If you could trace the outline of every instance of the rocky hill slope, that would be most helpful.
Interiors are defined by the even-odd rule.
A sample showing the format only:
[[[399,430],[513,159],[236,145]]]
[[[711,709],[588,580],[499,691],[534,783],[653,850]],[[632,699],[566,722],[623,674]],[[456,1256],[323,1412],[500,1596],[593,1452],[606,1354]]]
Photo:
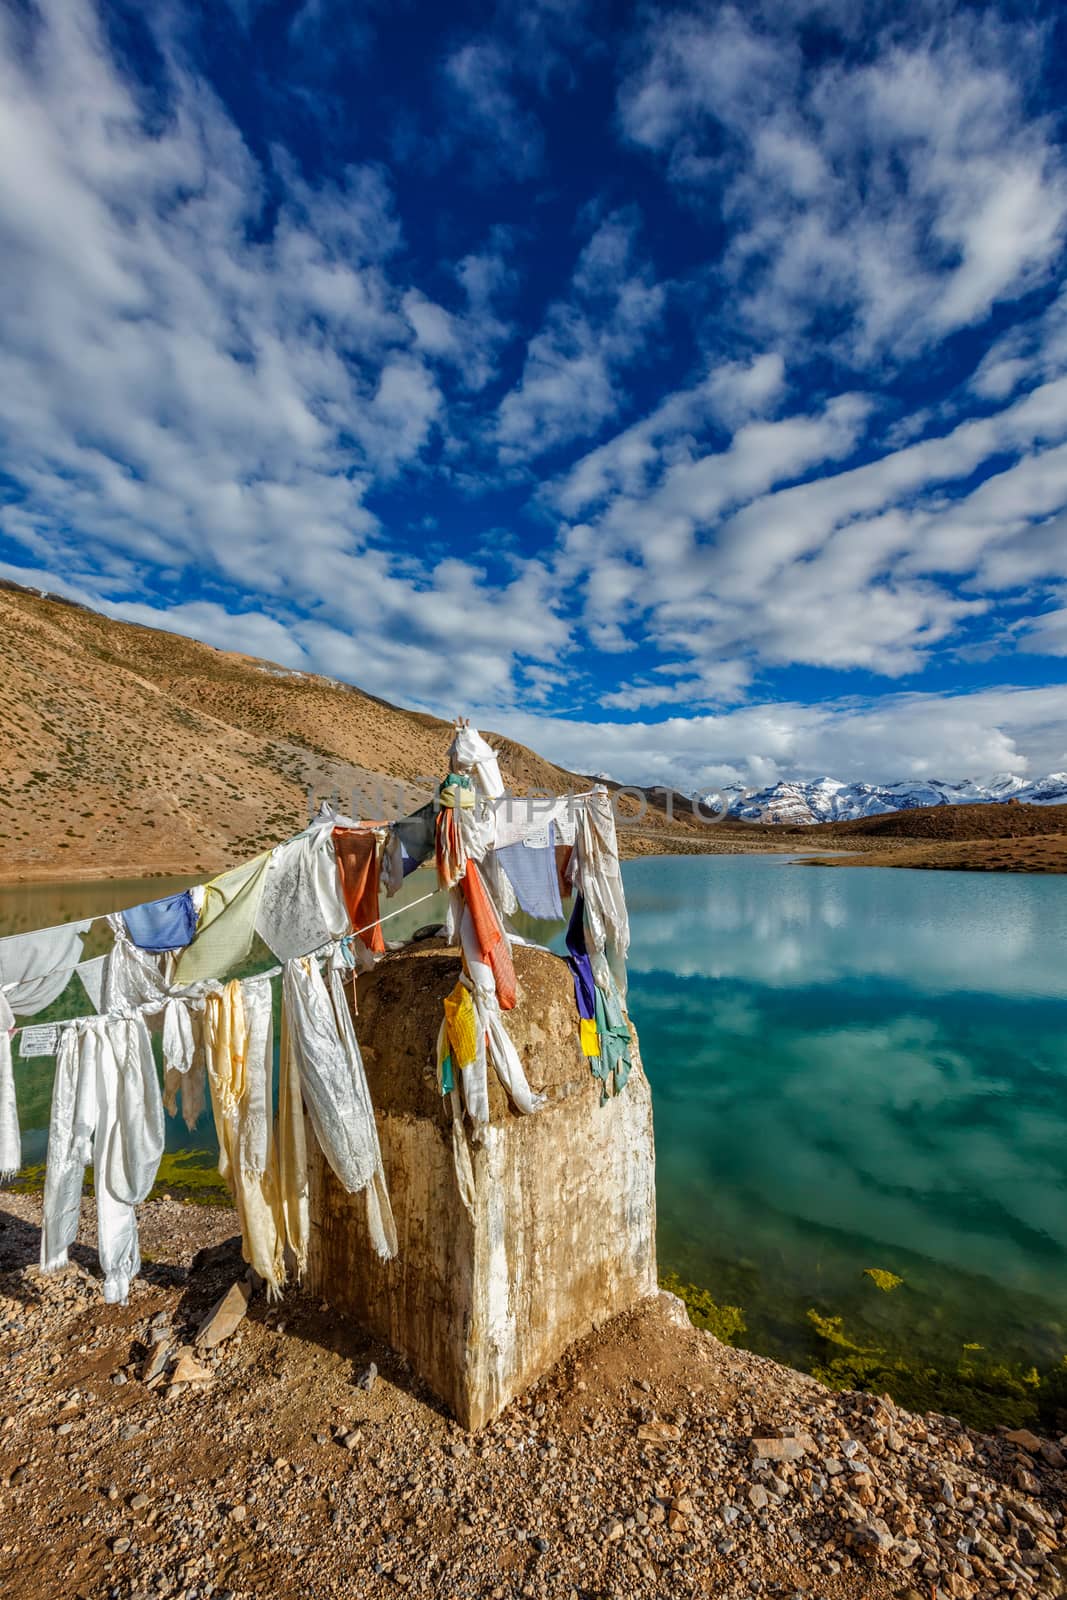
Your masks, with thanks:
[[[67,602],[0,585],[0,879],[212,872],[302,828],[308,819],[308,797],[339,797],[342,809],[394,817],[422,802],[443,773],[451,734],[445,721],[388,704],[340,681],[305,674],[165,632],[122,623]],[[589,781],[554,765],[522,745],[490,733],[512,792],[581,790]],[[663,810],[654,801],[640,831],[664,832]],[[683,816],[665,831],[676,837],[701,831]]]

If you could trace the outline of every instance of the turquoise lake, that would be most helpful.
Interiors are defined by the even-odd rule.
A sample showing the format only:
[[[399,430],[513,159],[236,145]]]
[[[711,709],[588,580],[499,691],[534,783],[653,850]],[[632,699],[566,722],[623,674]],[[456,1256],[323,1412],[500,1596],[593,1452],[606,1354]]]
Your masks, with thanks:
[[[639,859],[624,868],[632,922],[630,1000],[655,1098],[660,1262],[744,1310],[753,1344],[772,1353],[815,1360],[820,1352],[806,1312],[840,1314],[854,1343],[920,1348],[940,1365],[957,1361],[964,1344],[980,1344],[989,1357],[1050,1364],[1067,1352],[1067,880],[1054,877],[802,866],[766,856]],[[870,1268],[891,1271],[904,1283],[887,1295],[865,1273]]]
[[[827,1354],[810,1316],[840,1316],[851,1348],[920,1349],[943,1367],[972,1345],[986,1358],[1050,1366],[1067,1353],[1067,880],[1054,877],[809,867],[766,855],[644,858],[624,865],[632,927],[630,1002],[655,1100],[660,1265],[742,1311],[747,1329],[741,1341],[809,1367]],[[116,885],[0,890],[0,933],[114,907]],[[28,1162],[42,1159],[51,1060],[35,1060],[16,1067]],[[432,901],[386,927],[392,938],[436,917]],[[124,903],[158,895],[163,883],[121,885]],[[894,1273],[901,1284],[886,1294],[867,1269]],[[170,1148],[202,1139],[173,1124]],[[406,899],[426,892],[423,873],[405,884]]]

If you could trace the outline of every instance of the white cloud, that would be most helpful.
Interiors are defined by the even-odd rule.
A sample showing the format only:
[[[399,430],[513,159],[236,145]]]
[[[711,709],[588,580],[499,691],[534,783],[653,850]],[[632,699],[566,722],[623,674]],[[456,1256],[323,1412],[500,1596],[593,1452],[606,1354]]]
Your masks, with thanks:
[[[840,472],[827,469],[851,455],[872,410],[863,396],[838,396],[817,415],[744,422],[726,448],[701,452],[693,435],[704,391],[683,391],[579,463],[554,492],[563,510],[597,508],[594,517],[565,529],[560,570],[583,584],[588,622],[650,637],[669,659],[688,665],[672,693],[646,676],[613,691],[604,705],[623,709],[678,703],[698,707],[735,685],[739,692],[755,668],[796,663],[896,676],[919,669],[935,646],[988,612],[995,595],[1067,576],[1067,547],[1061,513],[1067,499],[1067,395],[1067,378],[1052,380],[997,411]],[[1002,460],[1006,453],[1019,459],[956,498],[944,491]]]
[[[630,217],[616,214],[601,223],[581,253],[572,279],[570,299],[551,305],[542,328],[529,343],[521,381],[501,403],[495,435],[504,460],[524,459],[596,432],[620,408],[619,374],[639,355],[664,309],[665,292],[635,260],[636,222]]]
[[[478,159],[489,169],[501,169],[520,179],[532,177],[542,165],[543,139],[540,125],[532,113],[521,105],[515,91],[516,64],[510,53],[495,39],[479,39],[468,42],[451,54],[444,63],[444,74],[449,90],[449,104],[453,126],[448,136],[453,138],[458,127],[478,137]]]
[[[762,785],[782,776],[817,777],[828,773],[845,780],[889,781],[933,776],[951,781],[1005,771],[1037,775],[1067,768],[1067,686],[1035,689],[1003,688],[958,695],[908,694],[810,704],[792,702],[753,705],[718,714],[670,718],[661,722],[603,723],[542,717],[528,713],[486,714],[486,722],[579,773],[589,770],[591,752],[596,752],[596,766],[620,782],[664,783],[697,793],[732,781]]]
[[[375,166],[350,166],[336,181],[310,185],[282,148],[261,168],[210,89],[173,54],[165,58],[165,85],[150,118],[112,57],[89,4],[47,0],[27,39],[0,20],[0,392],[0,464],[17,488],[0,507],[0,525],[42,570],[78,573],[79,597],[112,612],[292,661],[300,651],[297,612],[310,607],[324,664],[337,657],[349,618],[361,615],[362,680],[402,698],[409,686],[402,647],[392,652],[390,684],[371,665],[385,659],[384,631],[413,632],[411,693],[422,693],[460,615],[466,639],[496,637],[490,670],[503,693],[521,653],[536,661],[567,648],[543,574],[491,586],[476,566],[447,565],[428,575],[384,542],[367,493],[417,465],[446,420],[442,373],[458,366],[466,386],[485,383],[507,330],[492,308],[510,282],[502,231],[453,269],[464,304],[453,313],[434,303],[396,264],[402,240],[389,182]],[[126,600],[162,578],[166,587],[233,586],[233,598],[166,607]],[[536,593],[541,627],[524,624],[519,598]],[[269,595],[276,622],[249,609],[247,594]],[[270,219],[263,208],[270,187],[278,203]]]
[[[672,179],[699,201],[723,203],[731,229],[724,265],[746,319],[763,333],[794,338],[811,331],[857,361],[911,355],[955,329],[981,321],[997,301],[1016,298],[1047,278],[1060,254],[1067,217],[1067,170],[1049,124],[1029,115],[1026,90],[1045,38],[1027,27],[959,14],[924,40],[898,45],[891,26],[878,36],[876,23],[861,59],[828,56],[813,66],[787,15],[763,27],[728,5],[705,15],[657,16],[648,29],[646,54],[619,90],[619,119],[628,138],[664,156]]]
[[[1067,605],[1041,614],[1029,620],[1019,640],[1019,648],[1026,652],[1067,658]]]

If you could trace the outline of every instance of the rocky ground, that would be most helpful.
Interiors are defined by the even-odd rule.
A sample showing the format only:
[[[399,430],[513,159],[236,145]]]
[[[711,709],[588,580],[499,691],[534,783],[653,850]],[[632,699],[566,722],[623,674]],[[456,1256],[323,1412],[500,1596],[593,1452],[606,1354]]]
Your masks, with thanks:
[[[73,1597],[154,1600],[417,1596],[624,1600],[631,1596],[909,1597],[913,1600],[1067,1593],[1066,1445],[1023,1433],[983,1437],[940,1415],[912,1416],[876,1396],[831,1393],[810,1379],[692,1329],[678,1300],[664,1295],[594,1333],[493,1425],[472,1438],[456,1426],[397,1359],[297,1292],[276,1307],[245,1296],[243,1267],[231,1245],[234,1215],[163,1200],[143,1207],[144,1273],[125,1308],[104,1306],[96,1272],[91,1201],[71,1268],[48,1280],[37,1273],[39,1198],[3,1194],[0,1207],[0,1592],[9,1600]],[[206,1339],[197,1332],[228,1290],[233,1314]]]

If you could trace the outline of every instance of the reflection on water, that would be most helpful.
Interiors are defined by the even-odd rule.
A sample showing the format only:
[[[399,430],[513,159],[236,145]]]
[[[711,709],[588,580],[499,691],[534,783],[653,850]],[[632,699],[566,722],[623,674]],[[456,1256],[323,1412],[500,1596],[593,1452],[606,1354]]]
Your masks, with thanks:
[[[759,1295],[839,1308],[880,1294],[862,1274],[869,1266],[893,1269],[942,1318],[941,1335],[1002,1337],[1013,1328],[1020,1348],[1054,1357],[1067,1338],[1067,881],[1038,877],[801,867],[764,856],[634,861],[625,870],[633,933],[630,1001],[655,1096],[661,1259],[726,1298]]]
[[[818,1304],[907,1319],[923,1340],[998,1339],[1029,1359],[1055,1358],[1067,1318],[1067,881],[1049,877],[810,868],[767,857],[647,858],[624,866],[633,933],[630,1000],[655,1098],[661,1262],[725,1298],[763,1306],[764,1345],[793,1355],[794,1323],[767,1310],[774,1300],[795,1311]],[[0,890],[0,932],[83,916],[165,893],[173,882]],[[46,1059],[21,1062],[16,1073],[29,1162],[42,1158],[53,1063]],[[432,870],[408,878],[384,932],[393,941],[443,918],[444,896],[416,904],[435,884]],[[862,1274],[868,1267],[888,1268],[906,1280],[899,1296],[883,1297]],[[210,1118],[191,1137],[178,1122],[168,1125],[168,1150],[211,1143]],[[74,984],[50,1012],[58,1017],[89,1009]],[[559,930],[528,924],[526,935],[563,944]]]

